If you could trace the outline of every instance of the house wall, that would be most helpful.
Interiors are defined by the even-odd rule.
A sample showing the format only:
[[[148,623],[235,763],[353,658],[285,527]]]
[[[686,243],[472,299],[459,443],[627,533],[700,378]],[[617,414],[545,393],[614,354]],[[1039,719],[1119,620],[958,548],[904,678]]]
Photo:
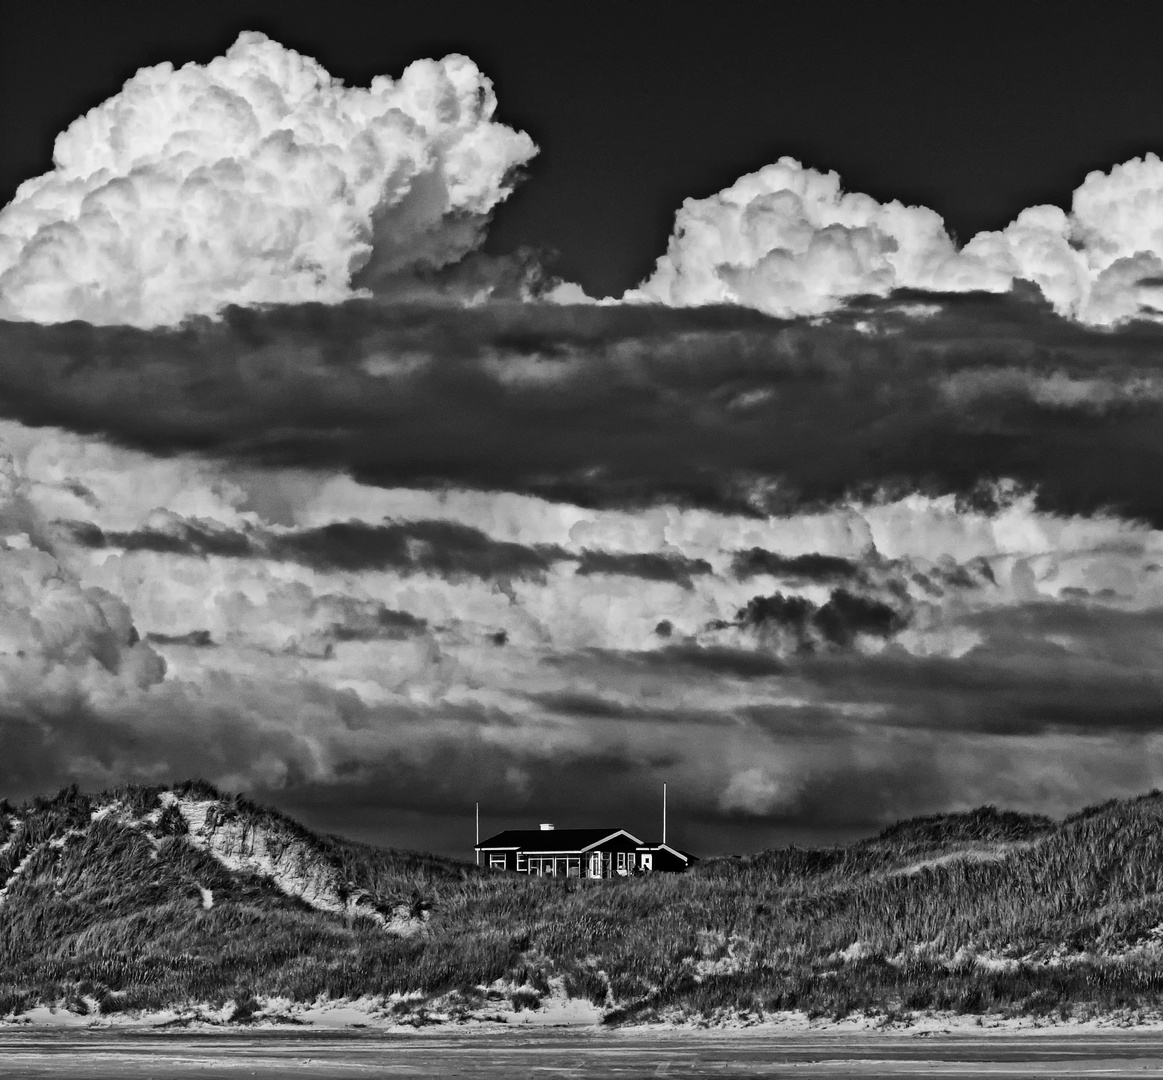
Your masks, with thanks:
[[[656,872],[683,872],[690,868],[691,863],[671,853],[671,852],[660,846],[648,846],[639,849],[639,860],[645,855],[649,855],[651,862],[651,871]]]
[[[651,856],[652,872],[682,872],[689,868],[688,863],[661,848],[649,848],[645,851],[632,840],[624,836],[616,836],[591,852],[551,853],[482,850],[481,864],[486,868],[501,869],[540,876],[575,877],[611,877],[628,875],[641,868],[643,853]]]
[[[579,854],[548,855],[528,854],[518,860],[518,869],[533,876],[579,877],[583,875],[583,857]]]
[[[653,862],[655,871],[670,872],[682,872],[686,870],[689,864],[673,855],[664,849],[653,851]]]
[[[484,868],[512,870],[516,869],[516,853],[512,851],[483,851],[481,862]],[[502,865],[496,865],[500,860],[504,860]]]

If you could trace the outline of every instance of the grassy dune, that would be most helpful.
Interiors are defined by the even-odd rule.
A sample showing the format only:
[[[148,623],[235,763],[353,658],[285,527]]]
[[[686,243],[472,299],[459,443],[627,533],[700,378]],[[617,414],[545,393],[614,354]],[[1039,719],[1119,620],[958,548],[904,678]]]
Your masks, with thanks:
[[[72,789],[18,808],[0,805],[0,1016],[45,1003],[108,1012],[235,1001],[237,1019],[246,1019],[260,997],[300,1000],[414,993],[397,1007],[401,1015],[423,1013],[426,999],[440,998],[453,1015],[469,1015],[501,992],[529,1007],[554,985],[605,1006],[610,1023],[682,1016],[760,1014],[792,1009],[839,1018],[856,1010],[890,1016],[924,1008],[972,1013],[1084,1015],[1157,1006],[1163,1001],[1163,795],[1095,806],[1060,822],[992,810],[902,822],[870,840],[831,850],[781,849],[741,858],[705,860],[690,873],[608,881],[534,879],[482,871],[469,864],[316,836],[281,815],[239,799],[222,798],[221,811],[303,843],[384,911],[404,905],[427,918],[421,932],[399,937],[367,917],[319,912],[255,874],[233,871],[189,842],[181,815],[158,801],[164,790],[134,788],[90,797]],[[173,790],[190,798],[221,798],[210,786],[194,783]],[[93,815],[115,801],[120,814]]]

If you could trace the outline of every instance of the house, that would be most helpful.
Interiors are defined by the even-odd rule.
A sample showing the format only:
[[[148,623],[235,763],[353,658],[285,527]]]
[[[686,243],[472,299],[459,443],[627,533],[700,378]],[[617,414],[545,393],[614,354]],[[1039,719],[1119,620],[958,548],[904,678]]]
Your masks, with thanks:
[[[613,828],[557,829],[544,823],[538,830],[506,830],[476,845],[484,865],[492,869],[513,871],[538,876],[605,878],[654,871],[682,872],[698,859],[665,843],[646,843],[626,830]]]

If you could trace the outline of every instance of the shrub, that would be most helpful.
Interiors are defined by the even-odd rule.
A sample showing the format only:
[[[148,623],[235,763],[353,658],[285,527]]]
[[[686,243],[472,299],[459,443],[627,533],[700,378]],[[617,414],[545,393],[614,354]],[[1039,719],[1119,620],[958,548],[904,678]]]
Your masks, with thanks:
[[[522,988],[514,991],[510,996],[510,1000],[515,1010],[520,1011],[527,1009],[535,1009],[540,1006],[542,1000],[541,995],[534,991]]]
[[[247,1023],[252,1021],[261,1008],[260,1004],[250,991],[242,991],[236,1000],[229,1020],[233,1023]]]

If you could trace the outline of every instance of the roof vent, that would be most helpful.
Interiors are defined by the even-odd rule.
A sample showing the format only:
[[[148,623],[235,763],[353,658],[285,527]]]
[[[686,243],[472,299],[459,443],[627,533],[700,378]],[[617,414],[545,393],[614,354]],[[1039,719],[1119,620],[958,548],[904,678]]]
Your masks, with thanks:
[[[540,823],[540,831],[553,831],[554,827],[553,824],[547,823]]]

